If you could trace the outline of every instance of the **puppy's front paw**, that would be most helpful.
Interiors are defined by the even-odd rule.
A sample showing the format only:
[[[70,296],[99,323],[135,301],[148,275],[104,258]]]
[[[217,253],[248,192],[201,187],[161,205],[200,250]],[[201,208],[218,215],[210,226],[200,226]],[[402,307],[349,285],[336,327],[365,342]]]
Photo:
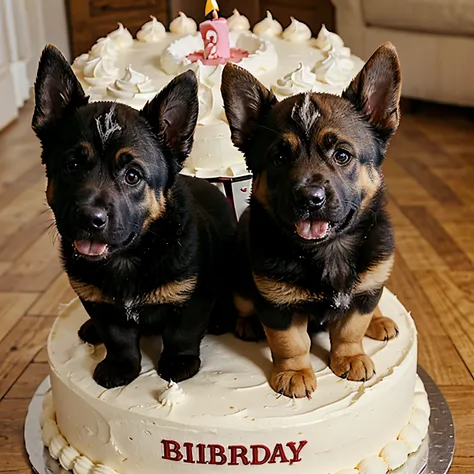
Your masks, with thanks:
[[[330,369],[338,376],[353,381],[367,381],[375,374],[374,364],[371,358],[365,354],[355,354],[357,355],[344,356],[340,357],[336,356],[331,356]]]
[[[314,372],[311,368],[295,371],[290,370],[286,371],[276,372],[272,374],[271,383],[272,388],[277,392],[291,398],[302,398],[306,397],[310,398],[312,393],[315,391],[317,383],[316,382],[316,378]]]
[[[399,331],[397,326],[395,322],[389,318],[385,317],[378,317],[372,319],[366,332],[367,336],[373,339],[381,341],[386,341],[394,338],[398,335]]]
[[[98,333],[96,328],[91,319],[89,319],[82,325],[78,332],[78,336],[79,336],[81,340],[87,343],[95,345],[102,343],[102,340]]]
[[[98,384],[107,389],[123,386],[128,384],[138,377],[141,367],[128,363],[113,361],[106,358],[96,366],[93,377]]]
[[[158,373],[164,380],[170,381],[179,382],[193,377],[199,370],[201,364],[200,357],[193,355],[178,355],[164,356],[162,355],[158,365]]]
[[[265,333],[262,325],[257,317],[251,316],[249,317],[238,317],[236,322],[235,335],[240,339],[247,341],[257,341],[265,339]]]

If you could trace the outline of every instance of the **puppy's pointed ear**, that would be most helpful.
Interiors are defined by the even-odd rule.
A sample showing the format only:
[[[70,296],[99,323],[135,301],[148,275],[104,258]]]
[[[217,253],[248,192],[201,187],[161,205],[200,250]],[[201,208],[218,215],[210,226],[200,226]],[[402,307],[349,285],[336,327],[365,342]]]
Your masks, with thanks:
[[[43,50],[39,64],[35,86],[35,108],[32,123],[32,127],[40,139],[43,132],[63,117],[68,111],[86,104],[89,100],[66,59],[55,46],[48,45]]]
[[[225,66],[222,77],[221,91],[224,103],[224,107],[231,132],[232,141],[237,148],[245,154],[248,150],[248,146],[252,138],[258,131],[258,124],[262,122],[266,116],[277,102],[273,93],[264,86],[250,73],[241,67],[229,63]]]
[[[185,162],[192,148],[199,108],[197,79],[194,72],[190,70],[175,77],[154,99],[147,103],[141,112],[142,116],[147,120],[167,153],[171,155],[181,166]]]
[[[384,43],[378,48],[343,94],[368,121],[382,139],[387,142],[395,132],[399,124],[400,114],[399,104],[401,92],[401,68],[395,47],[390,43]]]

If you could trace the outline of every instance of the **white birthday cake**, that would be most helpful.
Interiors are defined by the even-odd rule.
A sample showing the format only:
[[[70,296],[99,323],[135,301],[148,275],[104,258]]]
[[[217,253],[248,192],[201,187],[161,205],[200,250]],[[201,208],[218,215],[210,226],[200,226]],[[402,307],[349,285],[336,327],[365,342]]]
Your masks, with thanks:
[[[204,41],[195,21],[182,13],[169,26],[169,32],[155,17],[145,24],[134,38],[122,24],[105,38],[100,38],[90,51],[79,56],[73,63],[73,69],[92,101],[105,100],[118,101],[139,109],[177,75],[189,69],[196,71],[199,83],[199,114],[193,149],[182,173],[207,178],[243,176],[247,174],[243,156],[232,144],[220,94],[221,77],[224,64],[210,64],[198,53],[204,50]],[[248,19],[236,11],[227,21],[228,35],[231,50],[235,56],[232,60],[255,75],[263,84],[272,89],[278,99],[309,90],[339,94],[344,90],[363,66],[362,60],[353,56],[340,37],[323,27],[315,38],[307,25],[293,18],[290,25],[285,30],[270,14],[251,30]]]
[[[271,353],[266,343],[243,342],[230,335],[205,337],[202,343],[202,368],[194,377],[179,384],[169,383],[157,376],[154,364],[161,348],[160,340],[148,339],[142,343],[142,370],[140,376],[128,386],[107,390],[96,384],[92,377],[93,369],[106,353],[103,346],[94,347],[78,340],[77,331],[87,316],[79,301],[75,300],[62,310],[51,332],[48,343],[52,390],[46,398],[41,419],[44,443],[63,468],[78,474],[115,474],[227,473],[245,470],[252,473],[297,472],[301,474],[384,474],[403,465],[411,453],[416,452],[428,430],[430,408],[424,387],[417,375],[417,335],[413,320],[393,294],[385,290],[380,305],[380,310],[398,324],[400,335],[387,343],[364,338],[364,350],[375,362],[376,375],[366,382],[351,382],[335,376],[327,365],[329,338],[326,332],[313,337],[311,362],[319,384],[311,399],[289,399],[275,393],[267,383],[271,368]]]

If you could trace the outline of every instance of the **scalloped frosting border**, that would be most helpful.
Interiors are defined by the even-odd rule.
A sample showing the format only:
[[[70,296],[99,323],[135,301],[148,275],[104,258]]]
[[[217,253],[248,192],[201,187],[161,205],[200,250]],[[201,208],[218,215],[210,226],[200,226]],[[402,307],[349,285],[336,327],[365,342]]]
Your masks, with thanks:
[[[335,474],[384,474],[401,466],[406,462],[410,454],[415,453],[420,446],[428,431],[430,414],[430,407],[427,394],[421,379],[417,376],[416,380],[412,410],[409,421],[401,430],[396,440],[390,442],[376,455],[370,456],[364,459],[354,468],[337,471]],[[43,444],[47,447],[52,458],[58,461],[62,468],[75,474],[119,474],[116,470],[99,463],[94,463],[86,456],[82,454],[72,446],[68,442],[61,434],[57,425],[52,393],[49,389],[44,399],[42,412],[40,418]]]

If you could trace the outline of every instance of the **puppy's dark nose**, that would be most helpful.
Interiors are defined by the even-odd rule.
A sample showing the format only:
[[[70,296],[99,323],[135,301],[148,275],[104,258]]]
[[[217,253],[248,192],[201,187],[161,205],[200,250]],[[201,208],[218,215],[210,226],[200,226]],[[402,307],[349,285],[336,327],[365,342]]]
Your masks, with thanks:
[[[82,207],[77,210],[77,215],[80,226],[85,229],[91,231],[100,231],[104,229],[107,223],[108,219],[107,213],[105,209],[94,207]]]
[[[326,193],[324,188],[320,186],[305,186],[300,189],[301,196],[306,202],[310,207],[318,209],[322,207],[326,200]]]

